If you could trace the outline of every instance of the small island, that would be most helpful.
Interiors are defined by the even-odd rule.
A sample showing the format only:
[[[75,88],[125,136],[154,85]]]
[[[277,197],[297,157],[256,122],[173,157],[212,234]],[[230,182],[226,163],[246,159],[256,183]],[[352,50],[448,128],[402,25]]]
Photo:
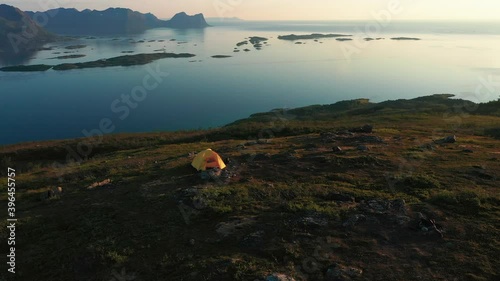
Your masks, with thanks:
[[[416,41],[421,40],[420,38],[408,37],[393,37],[395,38],[391,38],[391,40],[412,40]]]
[[[88,46],[86,45],[73,45],[65,47],[65,49],[73,50],[76,49],[80,49],[85,48]]]
[[[260,50],[262,47],[262,43],[260,42],[264,42],[268,40],[267,38],[255,36],[252,36],[251,38],[250,36],[248,41],[258,50]]]
[[[214,55],[210,57],[215,58],[228,58],[233,56],[225,55]]]
[[[253,36],[249,38],[249,42],[254,45],[257,44],[261,43],[259,42],[267,41],[268,39],[263,37]]]
[[[337,34],[321,34],[313,33],[315,34],[303,35],[294,35],[296,34],[284,35],[278,36],[278,39],[283,40],[295,41],[298,40],[311,40],[325,38],[326,38],[349,37],[353,35]]]
[[[337,41],[351,41],[354,39],[350,38],[336,38]]]
[[[236,46],[240,47],[240,46],[248,44],[248,41],[243,41],[238,43],[237,42]]]
[[[88,62],[78,63],[66,63],[53,66],[51,65],[28,65],[12,66],[0,68],[0,71],[9,72],[22,72],[45,71],[52,69],[60,71],[64,70],[107,67],[120,66],[124,66],[143,65],[164,58],[187,58],[194,57],[194,54],[184,53],[177,54],[175,53],[154,53],[152,54],[146,54],[128,55]]]
[[[74,55],[69,55],[59,56],[51,58],[49,59],[72,59],[79,58],[87,56],[83,54],[76,54]]]
[[[382,37],[374,38],[368,37],[363,39],[366,41],[381,40],[386,39],[384,38],[380,38]]]

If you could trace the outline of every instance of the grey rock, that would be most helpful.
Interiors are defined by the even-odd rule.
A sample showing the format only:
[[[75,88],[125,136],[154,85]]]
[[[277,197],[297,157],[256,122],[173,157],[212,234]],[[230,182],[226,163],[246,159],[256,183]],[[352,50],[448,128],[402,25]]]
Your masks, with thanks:
[[[305,217],[301,219],[300,218],[299,224],[306,227],[318,228],[324,226],[325,226],[329,223],[328,222],[326,219],[322,218],[309,217]]]
[[[396,216],[394,219],[394,220],[398,225],[402,226],[407,225],[410,221],[411,223],[411,218],[407,216]]]
[[[396,199],[392,201],[391,202],[391,208],[396,212],[403,215],[407,215],[407,212],[406,203],[404,199]]]
[[[455,135],[451,135],[437,141],[439,143],[445,144],[449,143],[453,143],[457,142],[457,139]]]
[[[352,216],[347,220],[343,223],[344,228],[345,227],[350,227],[355,225],[359,222],[367,220],[365,216],[360,214],[357,214]]]

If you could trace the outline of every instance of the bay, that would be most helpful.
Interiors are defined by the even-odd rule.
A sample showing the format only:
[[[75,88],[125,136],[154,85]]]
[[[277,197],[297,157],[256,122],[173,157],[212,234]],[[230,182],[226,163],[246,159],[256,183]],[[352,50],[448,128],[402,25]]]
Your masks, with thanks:
[[[392,99],[411,98],[430,94],[451,93],[457,97],[479,102],[499,99],[499,88],[476,93],[476,89],[486,80],[500,81],[500,29],[498,24],[485,23],[431,22],[395,22],[378,28],[370,37],[383,37],[383,40],[365,41],[367,27],[377,22],[242,22],[213,21],[211,27],[201,30],[152,29],[142,34],[127,37],[83,38],[70,42],[47,44],[53,49],[40,51],[18,64],[52,64],[82,62],[132,54],[161,52],[192,53],[197,57],[177,59],[163,59],[147,65],[33,73],[12,73],[0,72],[0,145],[31,141],[85,137],[84,132],[99,129],[102,119],[110,119],[114,127],[111,133],[186,130],[218,127],[257,112],[268,111],[275,108],[290,108],[315,104],[327,104],[347,99],[366,98],[377,102]],[[124,111],[116,110],[117,106],[124,106],[123,97],[131,94],[152,71],[168,73],[153,90],[148,90],[144,99],[129,108],[129,114],[124,118]],[[354,35],[354,40],[341,42],[332,38],[315,40],[298,40],[303,44],[277,39],[277,36],[291,34],[341,33]],[[259,51],[250,44],[237,47],[236,43],[247,40],[251,35],[269,38]],[[78,54],[86,57],[60,60],[53,57]],[[419,41],[391,40],[392,37],[418,37]],[[87,45],[80,49],[65,49],[72,45]],[[211,58],[215,55],[229,55],[229,58]]]

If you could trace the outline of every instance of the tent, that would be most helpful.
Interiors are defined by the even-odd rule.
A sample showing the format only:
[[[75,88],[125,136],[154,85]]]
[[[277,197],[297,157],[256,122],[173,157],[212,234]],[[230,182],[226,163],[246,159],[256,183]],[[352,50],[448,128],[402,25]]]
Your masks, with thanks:
[[[215,152],[210,149],[207,149],[202,151],[197,154],[192,162],[192,166],[198,170],[198,171],[202,170],[203,171],[207,169],[208,168],[218,168],[223,169],[227,166],[225,164],[219,155]]]

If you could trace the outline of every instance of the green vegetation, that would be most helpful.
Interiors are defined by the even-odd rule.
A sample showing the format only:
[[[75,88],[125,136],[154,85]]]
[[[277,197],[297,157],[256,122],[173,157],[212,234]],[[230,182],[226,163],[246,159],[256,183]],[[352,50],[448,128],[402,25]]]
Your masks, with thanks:
[[[18,66],[12,66],[0,68],[0,71],[9,72],[29,72],[44,71],[48,70],[52,68],[52,66],[48,65],[38,64],[40,65],[32,65],[26,66],[22,65]]]
[[[300,280],[494,280],[498,278],[499,184],[500,164],[498,131],[500,120],[496,101],[478,105],[446,95],[436,95],[409,100],[399,100],[376,103],[363,99],[255,114],[221,128],[209,130],[108,135],[100,139],[82,139],[24,143],[0,147],[0,166],[16,168],[16,194],[18,226],[16,250],[18,254],[17,275],[26,280],[110,280],[123,272],[142,280],[262,280],[275,272]],[[205,181],[190,165],[194,153],[209,147],[218,152],[229,166],[220,177]],[[444,143],[438,140],[451,135],[456,135],[456,143]],[[6,186],[2,185],[0,199],[5,203],[7,197]],[[82,144],[91,145],[87,155],[81,155]],[[7,238],[4,215],[0,235]],[[110,179],[110,184],[88,186]],[[0,182],[6,182],[6,173],[0,173]],[[62,193],[53,192],[62,186]]]

